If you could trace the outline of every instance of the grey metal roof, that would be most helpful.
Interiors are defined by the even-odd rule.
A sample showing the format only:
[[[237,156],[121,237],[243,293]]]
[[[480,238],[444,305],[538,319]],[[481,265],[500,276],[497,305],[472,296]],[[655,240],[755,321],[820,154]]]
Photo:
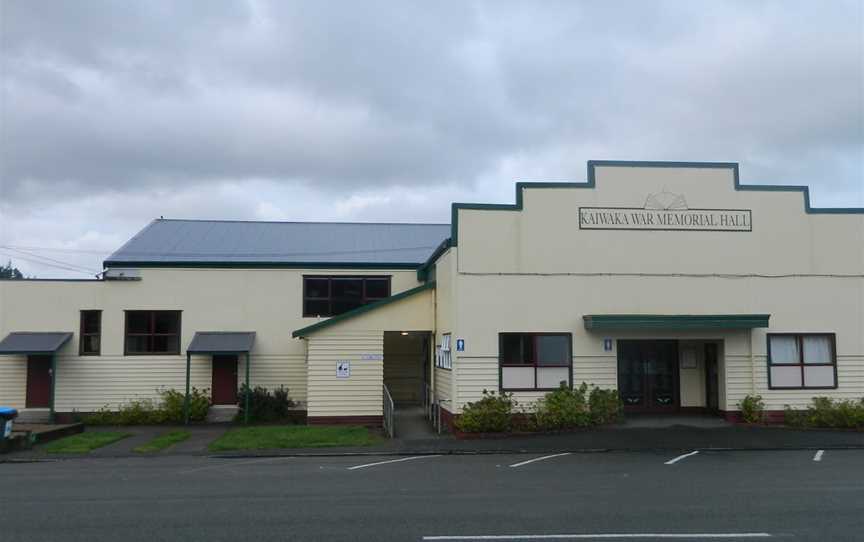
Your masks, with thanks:
[[[230,353],[247,352],[251,351],[255,337],[255,332],[196,332],[186,351],[190,353]]]
[[[424,262],[450,233],[449,224],[294,222],[258,222],[156,219],[105,260],[106,267],[143,264],[261,264],[398,264],[415,266]]]
[[[25,354],[52,354],[58,350],[67,342],[71,339],[73,333],[69,332],[12,332],[3,339],[0,343],[0,355]]]

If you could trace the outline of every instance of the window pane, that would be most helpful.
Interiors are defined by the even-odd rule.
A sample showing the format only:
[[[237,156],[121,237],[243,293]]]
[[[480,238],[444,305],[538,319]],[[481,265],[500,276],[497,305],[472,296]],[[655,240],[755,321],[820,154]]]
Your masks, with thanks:
[[[84,311],[81,313],[82,321],[82,333],[99,333],[100,329],[101,311]]]
[[[329,279],[325,278],[304,278],[306,297],[324,298],[329,297]]]
[[[799,346],[797,336],[774,335],[769,337],[770,345],[771,364],[795,364],[800,363],[800,359]]]
[[[304,303],[304,314],[307,316],[330,316],[330,310],[329,306],[330,304],[328,300],[307,300]]]
[[[559,335],[561,336],[535,336],[537,357],[537,361],[538,365],[569,365],[569,336]]]
[[[502,367],[502,388],[507,389],[531,389],[535,388],[534,375],[534,367]]]
[[[348,279],[334,278],[331,285],[333,297],[362,299],[363,289],[363,279]]]
[[[522,335],[514,334],[503,334],[501,340],[500,362],[504,364],[519,364],[524,363],[522,352]]]
[[[126,343],[126,348],[129,353],[144,353],[148,351],[148,336],[127,336]]]
[[[802,378],[800,366],[792,367],[779,367],[775,366],[770,368],[771,373],[771,383],[772,387],[802,387],[801,377]]]
[[[146,311],[126,311],[127,325],[127,331],[130,333],[150,333],[150,313]]]
[[[155,311],[155,333],[178,333],[179,324],[179,313],[174,311]]]
[[[828,366],[820,367],[804,367],[804,383],[805,387],[835,387],[835,383],[834,366]]]
[[[366,297],[378,299],[389,297],[389,281],[386,279],[366,279],[365,286],[366,284]]]
[[[90,354],[94,353],[98,353],[100,348],[100,337],[97,335],[86,335],[82,337],[83,344],[82,347],[82,352]]]
[[[830,336],[826,335],[818,335],[816,336],[803,336],[803,343],[804,363],[813,364],[823,364],[834,363]]]
[[[363,302],[359,299],[334,299],[332,302],[332,315],[334,316],[362,306]]]
[[[178,351],[178,336],[154,336],[152,342],[153,346],[152,353],[169,353]]]
[[[563,382],[563,386],[569,386],[569,367],[539,367],[537,370],[537,388],[559,388]]]

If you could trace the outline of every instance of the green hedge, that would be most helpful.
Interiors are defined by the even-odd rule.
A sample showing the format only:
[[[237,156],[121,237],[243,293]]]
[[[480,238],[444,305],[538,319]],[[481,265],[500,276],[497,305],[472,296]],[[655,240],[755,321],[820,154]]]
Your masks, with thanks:
[[[858,400],[836,400],[826,397],[814,397],[806,410],[793,410],[787,405],[784,410],[784,418],[787,425],[798,427],[833,428],[860,429],[864,428],[864,399]]]
[[[106,406],[94,413],[82,416],[82,421],[88,425],[153,425],[184,422],[184,409],[185,393],[171,389],[159,391],[160,401],[156,402],[150,399],[134,400],[121,405],[117,410],[113,410]],[[206,419],[210,404],[209,390],[192,388],[190,395],[190,421],[202,421]]]

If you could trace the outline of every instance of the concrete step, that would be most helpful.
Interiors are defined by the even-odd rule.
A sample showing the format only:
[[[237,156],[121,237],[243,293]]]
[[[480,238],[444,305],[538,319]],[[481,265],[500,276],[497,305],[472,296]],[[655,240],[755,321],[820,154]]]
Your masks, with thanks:
[[[209,423],[228,423],[233,421],[239,411],[239,407],[235,405],[212,405],[208,411],[206,421]]]
[[[50,416],[50,409],[33,408],[25,409],[27,408],[18,410],[18,416],[14,421],[15,424],[45,424],[49,422]]]

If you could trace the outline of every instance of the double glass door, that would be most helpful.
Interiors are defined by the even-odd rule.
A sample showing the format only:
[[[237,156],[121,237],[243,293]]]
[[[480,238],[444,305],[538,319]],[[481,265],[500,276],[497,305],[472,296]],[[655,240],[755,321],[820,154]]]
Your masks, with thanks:
[[[677,410],[679,406],[678,353],[677,341],[671,340],[623,340],[618,342],[618,387],[626,411],[635,412],[665,412]]]

